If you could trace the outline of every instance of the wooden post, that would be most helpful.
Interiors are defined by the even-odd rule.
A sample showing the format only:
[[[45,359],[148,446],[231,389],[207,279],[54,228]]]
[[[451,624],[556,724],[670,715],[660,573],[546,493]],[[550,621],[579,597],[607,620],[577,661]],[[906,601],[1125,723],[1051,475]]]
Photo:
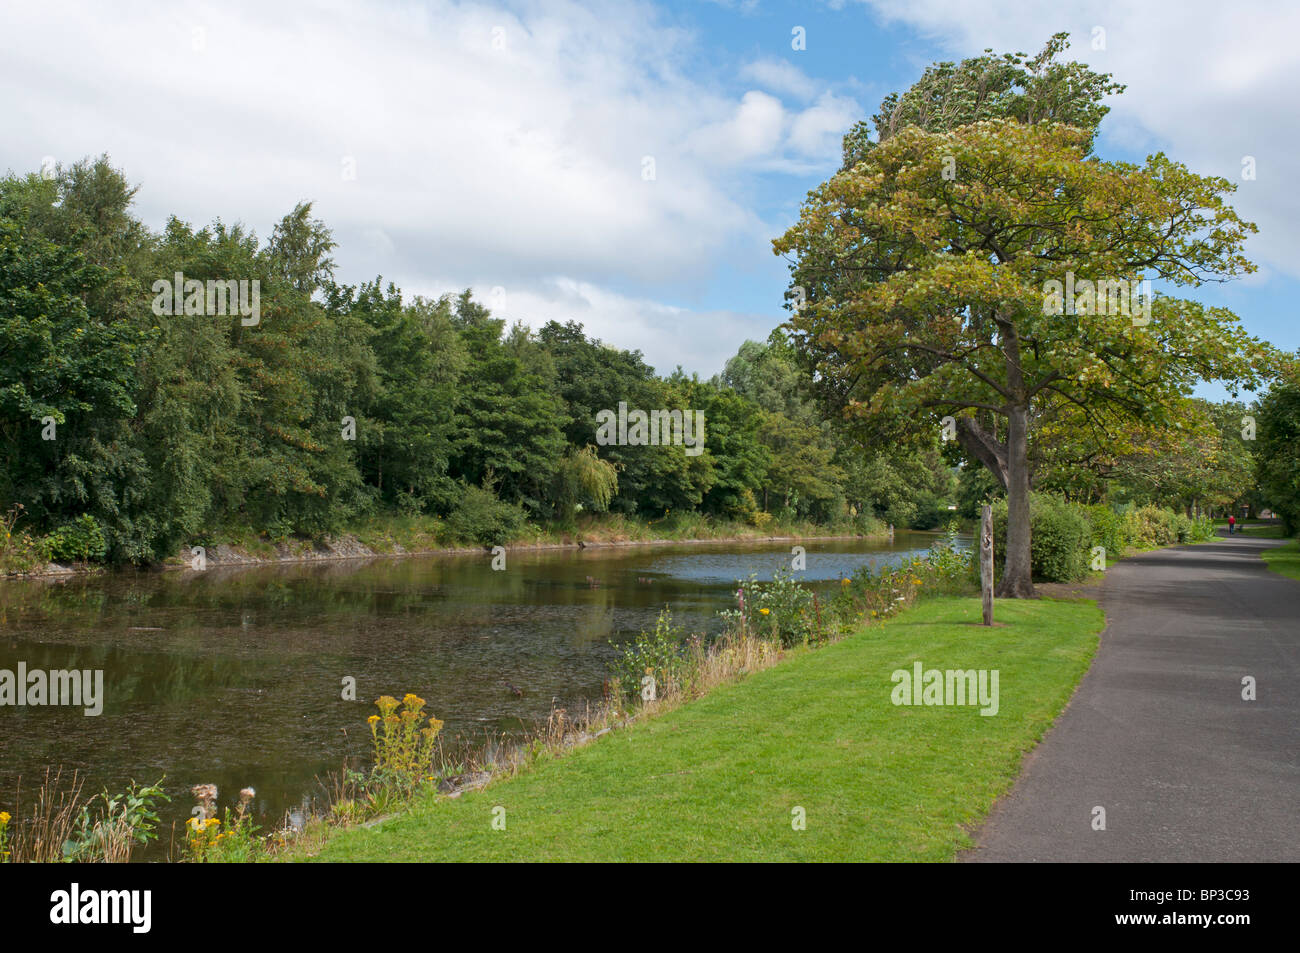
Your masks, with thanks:
[[[993,622],[993,541],[991,504],[983,504],[981,511],[980,552],[980,573],[982,596],[983,625],[991,626]]]

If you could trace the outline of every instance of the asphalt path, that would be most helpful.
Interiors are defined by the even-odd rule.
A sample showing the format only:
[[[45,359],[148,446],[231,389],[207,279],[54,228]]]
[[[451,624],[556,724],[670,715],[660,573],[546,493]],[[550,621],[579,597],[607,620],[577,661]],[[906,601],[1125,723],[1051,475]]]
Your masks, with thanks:
[[[1166,549],[1127,559],[1108,569],[1100,597],[1108,622],[1094,662],[1065,711],[1026,761],[1016,785],[995,807],[963,862],[1152,862],[1299,861],[1300,846],[1300,583],[1269,571],[1259,554],[1279,542],[1235,535],[1204,544]],[[1255,679],[1255,701],[1243,700],[1243,678]],[[1104,808],[1104,829],[1097,829],[1098,808]]]

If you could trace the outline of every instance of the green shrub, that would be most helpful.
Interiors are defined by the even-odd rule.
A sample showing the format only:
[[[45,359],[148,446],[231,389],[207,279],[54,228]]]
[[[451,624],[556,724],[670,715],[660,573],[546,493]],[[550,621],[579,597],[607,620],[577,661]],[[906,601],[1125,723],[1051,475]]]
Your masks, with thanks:
[[[882,515],[884,522],[898,529],[906,528],[912,525],[917,516],[918,510],[917,503],[910,501],[898,501],[889,506]]]
[[[744,631],[761,638],[777,642],[786,647],[821,640],[825,637],[819,620],[813,592],[799,583],[789,571],[778,570],[770,582],[761,582],[753,575],[746,581],[738,581],[738,588],[744,592]],[[740,622],[738,610],[734,622]],[[724,617],[730,617],[734,613],[724,613]]]
[[[945,505],[935,498],[926,498],[918,501],[915,514],[910,523],[911,528],[919,530],[933,530],[945,524],[949,518],[950,514]]]
[[[622,655],[613,665],[611,671],[624,698],[641,697],[644,677],[649,676],[654,679],[655,697],[664,697],[672,693],[690,691],[694,670],[690,663],[691,651],[699,647],[698,642],[691,644],[684,628],[673,623],[670,610],[664,609],[659,615],[653,632],[642,631],[631,644],[622,646]]]
[[[1106,550],[1108,559],[1118,558],[1129,543],[1125,530],[1124,517],[1117,513],[1108,504],[1095,504],[1083,508],[1083,514],[1089,523],[1091,532],[1090,538],[1092,545],[1101,546]]]
[[[58,528],[47,536],[48,551],[51,559],[57,562],[101,560],[107,552],[107,542],[101,528],[95,519],[88,514],[82,514],[77,519]]]
[[[464,485],[458,504],[447,517],[446,526],[457,540],[492,545],[501,545],[517,534],[525,524],[526,518],[524,511],[516,505],[499,500],[490,489]]]
[[[1031,494],[1030,515],[1031,547],[1031,572],[1035,580],[1050,582],[1068,582],[1080,580],[1086,574],[1091,543],[1092,527],[1085,515],[1083,507],[1046,494]],[[1007,505],[1005,498],[993,502],[995,564],[1000,570],[1005,564]]]
[[[1197,526],[1185,515],[1151,505],[1147,505],[1130,511],[1126,515],[1126,529],[1133,546],[1149,548],[1193,541],[1196,537]]]

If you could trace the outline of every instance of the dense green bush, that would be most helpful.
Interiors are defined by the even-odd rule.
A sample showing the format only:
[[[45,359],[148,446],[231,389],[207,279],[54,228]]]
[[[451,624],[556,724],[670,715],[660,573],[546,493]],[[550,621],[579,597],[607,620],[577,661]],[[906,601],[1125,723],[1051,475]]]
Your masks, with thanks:
[[[1116,558],[1123,554],[1125,547],[1131,543],[1126,535],[1124,518],[1107,504],[1095,504],[1081,508],[1090,526],[1091,545],[1104,547],[1108,558]]]
[[[107,542],[101,528],[95,519],[88,514],[83,514],[75,520],[60,527],[48,535],[46,539],[50,559],[59,562],[99,560],[103,558],[107,550]]]
[[[1183,514],[1149,505],[1131,510],[1126,514],[1124,526],[1127,539],[1130,545],[1146,548],[1211,539],[1214,535],[1213,521],[1206,517],[1192,519]]]
[[[918,507],[916,503],[910,500],[900,500],[890,505],[882,515],[883,520],[889,525],[899,529],[911,527],[917,515]]]
[[[945,524],[951,515],[944,503],[933,497],[925,497],[917,503],[916,512],[910,523],[911,528],[919,530],[933,530]]]
[[[454,537],[462,541],[494,545],[504,544],[524,526],[526,519],[524,512],[519,506],[498,499],[490,489],[471,486],[464,486],[460,500],[447,518],[446,524]]]
[[[1077,581],[1087,573],[1092,546],[1105,548],[1108,562],[1121,556],[1128,547],[1151,548],[1212,538],[1214,534],[1213,522],[1205,518],[1194,520],[1180,513],[1150,505],[1119,514],[1105,504],[1085,505],[1069,502],[1050,494],[1036,493],[1031,496],[1031,569],[1035,580],[1053,582]],[[1007,504],[1004,498],[993,503],[995,562],[999,570],[1004,566]]]
[[[1147,548],[1191,541],[1193,528],[1192,521],[1184,515],[1150,505],[1128,511],[1125,517],[1126,534],[1131,544],[1138,547]]]
[[[1031,498],[1031,573],[1036,580],[1051,582],[1070,582],[1083,578],[1087,571],[1092,529],[1083,507],[1046,494],[1034,493]],[[995,565],[1000,569],[1005,563],[1007,508],[1005,498],[993,502]]]

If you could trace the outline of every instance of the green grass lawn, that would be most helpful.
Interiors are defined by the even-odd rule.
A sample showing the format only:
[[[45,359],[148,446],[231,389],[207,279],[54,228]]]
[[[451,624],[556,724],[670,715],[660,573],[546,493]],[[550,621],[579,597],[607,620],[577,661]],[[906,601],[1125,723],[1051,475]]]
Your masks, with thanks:
[[[1296,580],[1300,581],[1300,542],[1294,541],[1287,545],[1266,550],[1261,554],[1271,570]]]
[[[788,660],[658,717],[651,718],[458,799],[430,798],[417,802],[410,811],[372,827],[336,831],[315,859],[330,861],[807,861],[949,861],[969,840],[964,827],[978,823],[1016,776],[1022,756],[1053,722],[1087,668],[1105,620],[1093,602],[1044,600],[998,602],[995,617],[1006,625],[989,630],[970,624],[979,620],[979,599],[937,596],[891,620],[821,649],[796,652]],[[903,707],[891,703],[891,673],[920,660],[927,669],[999,669],[999,714],[982,717],[978,707]],[[806,830],[792,829],[792,808],[806,811]],[[505,808],[506,830],[492,829],[493,808]]]
[[[1257,523],[1259,524],[1249,524],[1243,527],[1239,525],[1236,529],[1236,533],[1257,538],[1286,538],[1280,524]]]

